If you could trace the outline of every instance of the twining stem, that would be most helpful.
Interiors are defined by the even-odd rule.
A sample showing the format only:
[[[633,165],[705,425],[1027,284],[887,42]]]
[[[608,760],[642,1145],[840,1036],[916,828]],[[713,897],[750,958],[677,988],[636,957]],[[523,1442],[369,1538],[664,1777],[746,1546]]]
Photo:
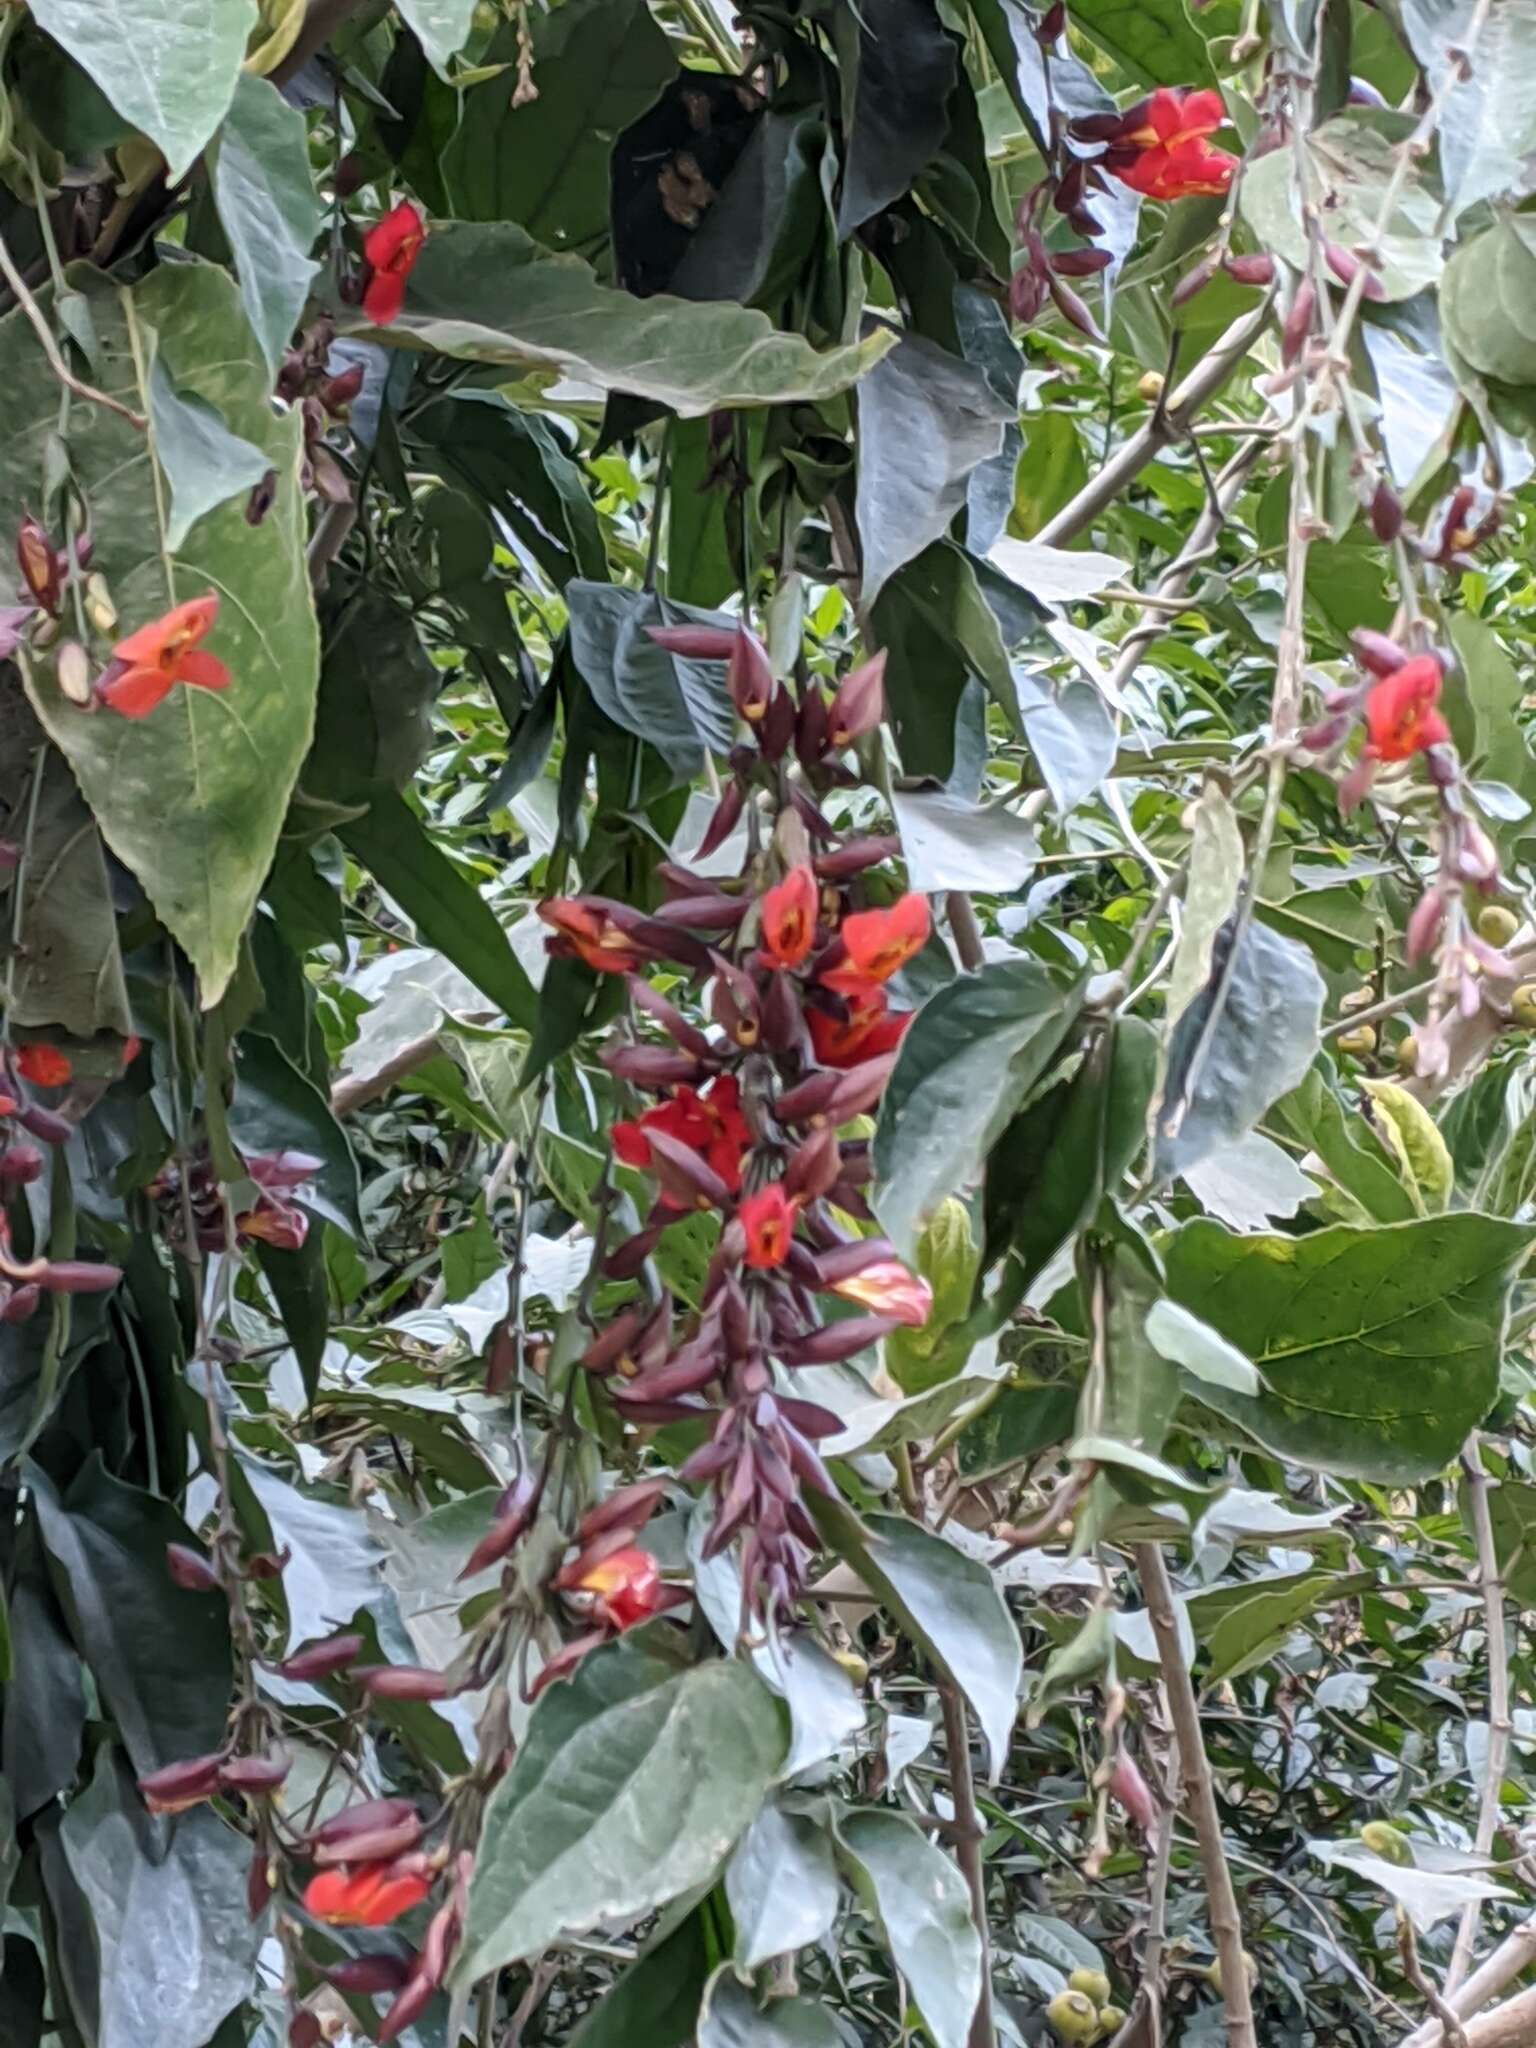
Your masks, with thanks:
[[[1492,1526],[1489,1482],[1482,1466],[1480,1439],[1474,1431],[1461,1454],[1467,1492],[1467,1511],[1477,1550],[1479,1590],[1484,1607],[1489,1677],[1488,1743],[1474,1849],[1482,1857],[1491,1851],[1498,1822],[1501,1793],[1512,1730],[1504,1586]],[[1463,1909],[1443,1987],[1447,1996],[1453,1993],[1468,1970],[1479,1926],[1481,1901],[1472,1901]]]
[[[1170,1717],[1178,1746],[1180,1774],[1200,1851],[1212,1937],[1217,1950],[1228,2048],[1258,2048],[1237,1902],[1225,1854],[1211,1771],[1204,1745],[1193,1682],[1180,1645],[1170,1580],[1160,1546],[1147,1543],[1135,1546],[1136,1567],[1153,1627]]]
[[[980,1993],[969,2031],[969,2048],[995,2048],[996,2037],[992,2002],[990,1945],[986,1898],[986,1880],[982,1846],[985,1832],[977,1806],[965,1706],[957,1687],[946,1678],[937,1685],[944,1728],[950,1794],[954,1810],[952,1831],[956,1857],[970,1894],[972,1919],[981,1943],[981,1972]]]
[[[68,391],[86,401],[118,414],[140,431],[147,431],[148,419],[121,401],[79,378],[70,370],[46,317],[15,264],[4,238],[0,234],[0,272],[38,338],[53,374]]]

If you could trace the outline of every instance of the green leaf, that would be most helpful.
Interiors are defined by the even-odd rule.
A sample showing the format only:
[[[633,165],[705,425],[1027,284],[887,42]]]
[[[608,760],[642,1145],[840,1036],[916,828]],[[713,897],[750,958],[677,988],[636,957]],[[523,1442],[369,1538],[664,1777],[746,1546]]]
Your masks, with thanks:
[[[45,754],[24,894],[21,939],[14,961],[14,988],[8,1012],[13,1027],[54,1027],[81,1039],[105,1030],[126,1037],[132,1026],[102,840],[65,764],[51,749]]]
[[[842,2037],[826,2006],[804,1997],[769,1998],[760,2005],[752,1989],[740,1982],[730,1964],[722,1964],[710,1981],[698,2019],[697,2048],[841,2048]]]
[[[220,135],[213,166],[212,185],[217,212],[234,259],[246,314],[273,376],[300,318],[310,284],[320,265],[309,255],[323,219],[310,168],[305,117],[266,79],[242,72]]]
[[[453,212],[458,218],[481,222],[514,222],[549,249],[593,255],[609,236],[610,158],[614,139],[645,113],[678,70],[671,45],[642,0],[567,0],[565,5],[532,18],[532,56],[537,98],[516,106],[506,70],[465,92],[460,124],[441,161]],[[517,61],[519,28],[509,21],[491,44],[486,60],[511,66]]]
[[[905,1254],[912,1254],[924,1218],[941,1199],[974,1181],[992,1144],[1057,1049],[1075,1017],[1081,997],[1082,977],[1024,957],[988,964],[951,982],[924,1005],[906,1034],[882,1102],[873,1145],[877,1213],[888,1234]]]
[[[1168,1291],[1252,1360],[1266,1382],[1262,1395],[1247,1397],[1207,1384],[1201,1399],[1281,1456],[1308,1467],[1395,1484],[1410,1484],[1438,1473],[1495,1400],[1509,1289],[1533,1239],[1533,1230],[1469,1212],[1371,1228],[1338,1225],[1298,1239],[1267,1235],[1236,1237],[1208,1221],[1187,1223],[1166,1246]]]
[[[360,1212],[361,1195],[357,1163],[344,1130],[331,1112],[326,1095],[287,1058],[275,1042],[252,1032],[238,1041],[234,1099],[227,1114],[230,1134],[245,1155],[270,1154],[293,1148],[321,1160],[317,1174],[297,1196],[305,1207],[330,1220],[360,1242],[367,1238]]]
[[[0,1955],[0,2038],[11,2048],[41,2048],[49,2022],[47,2016],[47,1981],[38,1949],[26,1935],[7,1934]]]
[[[969,1481],[984,1479],[1018,1464],[1049,1447],[1065,1442],[1073,1431],[1078,1395],[1076,1385],[1008,1387],[985,1411],[968,1424],[959,1439],[957,1449],[960,1469]]]
[[[942,27],[934,0],[862,0],[858,10],[839,11],[833,18],[843,92],[844,160],[837,224],[839,240],[846,240],[875,215],[906,194],[914,179],[936,154],[948,131],[947,103],[956,78],[957,48]]]
[[[784,1756],[785,1736],[780,1709],[747,1665],[731,1659],[682,1668],[658,1646],[629,1638],[600,1648],[540,1700],[515,1763],[487,1805],[455,1980],[463,1984],[598,1924],[624,1926],[712,1876],[758,1807]]]
[[[1276,1098],[1298,1085],[1315,1055],[1325,987],[1310,953],[1260,924],[1251,922],[1241,936],[1235,964],[1231,963],[1231,929],[1217,936],[1208,983],[1178,1018],[1169,1043],[1166,1081],[1155,1116],[1153,1162],[1159,1180],[1181,1174],[1223,1143],[1245,1134]]]
[[[1226,793],[1214,781],[1207,781],[1192,809],[1189,869],[1184,894],[1184,910],[1166,996],[1166,1015],[1177,1019],[1208,981],[1215,938],[1234,909],[1245,866],[1244,848],[1234,809]]]
[[[170,1582],[164,1562],[167,1543],[189,1544],[191,1533],[168,1502],[109,1476],[95,1451],[63,1498],[40,1468],[28,1468],[51,1576],[73,1636],[139,1774],[215,1748],[222,1736],[233,1678],[227,1616],[222,1594],[187,1592]]]
[[[1199,1383],[1224,1387],[1241,1394],[1257,1395],[1261,1386],[1252,1362],[1216,1331],[1176,1303],[1161,1299],[1148,1311],[1145,1322],[1146,1337],[1161,1357],[1179,1365]]]
[[[1476,202],[1528,192],[1528,159],[1536,149],[1536,7],[1531,0],[1509,0],[1480,14],[1472,0],[1404,0],[1401,25],[1425,72],[1425,88],[1440,96],[1436,133],[1441,174],[1454,218]],[[1475,61],[1465,62],[1463,52],[1474,51]]]
[[[566,2048],[632,2048],[639,2041],[647,2048],[687,2048],[694,2040],[699,2010],[715,1945],[707,1941],[703,1913],[697,1910],[616,1978],[569,2038]]]
[[[1020,714],[1028,743],[1058,815],[1064,816],[1100,788],[1114,764],[1118,741],[1117,724],[1101,691],[1091,682],[1073,677],[1055,684],[1026,671],[1014,678]]]
[[[1536,383],[1536,243],[1531,223],[1510,216],[1458,245],[1447,266],[1439,302],[1446,341],[1473,369],[1506,385],[1523,386]]]
[[[400,13],[415,34],[433,67],[444,77],[449,76],[451,59],[463,48],[469,37],[474,19],[476,0],[398,0]]]
[[[495,915],[466,876],[442,851],[401,796],[376,796],[365,817],[347,822],[339,832],[350,851],[411,919],[422,939],[453,962],[514,1024],[531,1029],[538,1011],[538,997]]]
[[[1536,773],[1518,721],[1523,689],[1521,678],[1493,628],[1468,612],[1456,612],[1447,625],[1472,711],[1475,737],[1474,770],[1478,776],[1502,782],[1528,798],[1536,793]]]
[[[838,1819],[837,1835],[852,1882],[882,1928],[893,1962],[902,1974],[936,2048],[964,2048],[980,1994],[983,1959],[980,1938],[971,1919],[968,1889],[954,1861],[904,1817],[892,1812],[870,1810],[847,1814]]]
[[[330,1307],[322,1229],[310,1230],[303,1245],[296,1251],[283,1250],[259,1240],[255,1247],[258,1265],[271,1290],[288,1340],[293,1349],[307,1396],[313,1400],[329,1335]]]
[[[1507,1478],[1489,1486],[1488,1502],[1499,1572],[1510,1597],[1526,1610],[1536,1605],[1536,1486]]]
[[[778,331],[763,313],[730,304],[701,305],[659,294],[643,301],[599,283],[587,265],[574,256],[549,256],[516,224],[449,223],[433,231],[413,271],[404,312],[379,338],[474,360],[556,372],[600,389],[661,401],[686,418],[720,409],[826,398],[848,388],[894,344],[890,331],[819,352],[797,334]]]
[[[411,440],[431,452],[440,474],[462,486],[503,517],[557,583],[564,584],[573,574],[602,580],[608,571],[603,537],[582,471],[548,422],[531,412],[520,411],[495,392],[463,389],[412,415]]]
[[[1301,1620],[1322,1607],[1375,1585],[1373,1573],[1343,1575],[1334,1571],[1317,1571],[1289,1581],[1283,1588],[1258,1590],[1227,1608],[1216,1625],[1209,1640],[1209,1665],[1202,1677],[1207,1686],[1242,1675],[1270,1659]]]
[[[741,1971],[753,1971],[773,1958],[816,1943],[832,1928],[840,1898],[830,1837],[814,1819],[771,1802],[762,1808],[738,1843],[725,1872],[725,1885],[735,1931],[734,1960]]]
[[[236,88],[247,40],[257,21],[257,0],[33,0],[32,15],[97,82],[115,107],[162,150],[172,184],[183,178],[224,117]]]
[[[670,602],[653,592],[628,590],[606,583],[575,581],[568,588],[570,644],[574,663],[603,712],[620,727],[653,745],[681,779],[700,772],[706,754],[725,756],[736,740],[736,714],[725,686],[724,663],[683,658],[657,645],[647,634],[646,627],[691,622],[730,624],[719,617]]]
[[[129,391],[146,412],[149,329],[159,335],[159,354],[177,385],[213,407],[233,433],[263,449],[278,478],[275,503],[260,527],[249,527],[240,504],[226,502],[195,525],[169,573],[160,548],[146,437],[117,416],[77,406],[71,452],[74,474],[91,509],[96,565],[111,587],[126,633],[161,615],[171,605],[214,590],[222,604],[209,649],[228,665],[234,681],[223,693],[178,687],[150,716],[134,722],[106,712],[88,715],[62,697],[49,669],[33,668],[28,692],[49,734],[64,751],[107,843],[141,880],[155,910],[194,963],[206,1007],[218,1001],[234,969],[239,943],[272,857],[313,721],[318,640],[303,552],[304,514],[298,484],[300,420],[273,415],[268,371],[240,312],[234,284],[212,266],[189,262],[163,266],[129,292],[108,286],[94,272],[71,273],[88,302],[99,340],[103,381]],[[12,529],[40,493],[39,447],[58,416],[58,388],[20,311],[0,323],[0,371],[9,397],[0,453],[0,524]],[[140,355],[135,372],[129,318]]]
[[[99,2013],[93,2048],[205,2048],[224,2017],[251,1994],[263,1929],[245,1902],[251,1843],[205,1805],[168,1820],[148,1815],[116,1753],[109,1744],[99,1749],[92,1783],[67,1807],[59,1834],[70,1869],[89,1907],[99,1962]]]
[[[1421,1932],[1428,1932],[1438,1923],[1465,1910],[1471,1903],[1492,1898],[1510,1898],[1509,1890],[1479,1877],[1402,1866],[1378,1857],[1358,1843],[1310,1841],[1306,1848],[1329,1867],[1342,1867],[1378,1886],[1398,1903]]]
[[[1001,1591],[989,1570],[942,1538],[902,1517],[876,1514],[860,1520],[841,1502],[818,1495],[810,1505],[824,1536],[882,1604],[888,1606],[925,1652],[964,1693],[974,1711],[994,1776],[1002,1769],[1015,1716],[1022,1668],[1022,1647]]]
[[[1073,11],[1073,23],[1117,61],[1130,78],[1143,85],[1201,86],[1215,84],[1214,74],[1205,40],[1196,28],[1182,0],[1079,0]]]
[[[860,385],[856,517],[862,548],[864,602],[872,603],[888,577],[945,534],[966,501],[966,482],[978,465],[996,456],[1015,410],[997,395],[982,370],[919,336],[907,336],[867,373]]]
[[[179,389],[157,356],[150,375],[150,412],[156,457],[171,495],[165,542],[172,554],[179,552],[194,524],[237,494],[247,494],[265,475],[269,466],[266,450],[232,433],[216,409],[193,393]]]
[[[961,889],[1006,893],[1025,887],[1041,849],[1032,826],[1002,804],[980,805],[942,790],[892,790],[891,809],[900,835],[910,888],[926,892]]]
[[[1374,244],[1389,189],[1396,193],[1375,276],[1386,301],[1405,299],[1438,282],[1444,265],[1438,224],[1439,202],[1419,173],[1411,173],[1404,186],[1397,183],[1398,148],[1412,124],[1412,116],[1384,116],[1356,110],[1334,117],[1308,135],[1301,146],[1307,176],[1308,207],[1298,207],[1293,187],[1295,173],[1291,157],[1280,151],[1261,157],[1245,170],[1239,194],[1240,209],[1261,244],[1297,269],[1305,269],[1307,254],[1305,218],[1313,213],[1326,222],[1328,239],[1347,250],[1359,244]]]
[[[1363,1118],[1346,1110],[1317,1066],[1276,1104],[1277,1112],[1296,1137],[1318,1156],[1338,1184],[1378,1223],[1407,1221],[1418,1213],[1406,1187],[1383,1155]]]

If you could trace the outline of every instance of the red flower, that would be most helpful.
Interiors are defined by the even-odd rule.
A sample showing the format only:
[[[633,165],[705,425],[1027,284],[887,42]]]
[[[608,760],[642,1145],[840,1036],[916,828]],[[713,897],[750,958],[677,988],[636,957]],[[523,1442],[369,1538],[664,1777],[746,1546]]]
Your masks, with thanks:
[[[773,1183],[743,1200],[737,1211],[746,1236],[745,1262],[750,1268],[767,1269],[781,1265],[787,1256],[795,1222],[796,1206],[780,1183]]]
[[[1444,717],[1435,708],[1444,679],[1440,663],[1432,654],[1412,657],[1391,674],[1375,682],[1366,696],[1365,709],[1368,738],[1365,754],[1378,761],[1402,761],[1451,737]]]
[[[31,1043],[18,1048],[14,1057],[14,1063],[21,1076],[36,1086],[53,1088],[63,1086],[72,1077],[72,1064],[68,1056],[56,1047],[43,1043]]]
[[[576,1589],[597,1595],[596,1608],[615,1629],[624,1630],[644,1621],[656,1612],[663,1599],[660,1567],[653,1556],[633,1545],[617,1551],[591,1566],[576,1582]]]
[[[1205,138],[1224,124],[1226,117],[1220,94],[1213,90],[1194,91],[1162,87],[1127,112],[1102,161],[1104,168],[1132,189],[1154,199],[1166,201],[1194,195],[1220,195],[1227,191],[1237,166],[1237,158],[1208,144]]]
[[[596,899],[563,898],[547,900],[537,906],[537,914],[558,933],[557,939],[549,942],[550,950],[581,958],[595,972],[626,973],[643,964],[644,956]]]
[[[932,1291],[927,1281],[915,1275],[897,1259],[878,1260],[830,1286],[829,1291],[882,1316],[887,1316],[914,1327],[920,1327],[927,1322],[932,1309]]]
[[[844,1017],[813,1007],[806,1010],[806,1020],[815,1056],[823,1067],[845,1069],[895,1048],[912,1019],[912,1012],[890,1013],[884,989],[876,982],[856,977],[849,973],[840,988],[848,1006]]]
[[[888,908],[854,914],[843,921],[840,934],[849,964],[836,967],[821,977],[826,985],[840,993],[857,996],[869,982],[883,983],[924,947],[931,930],[931,915],[926,897],[913,891]]]
[[[814,938],[818,905],[818,888],[812,868],[803,863],[763,896],[761,904],[762,959],[765,964],[790,969],[802,963],[810,951]]]
[[[302,1248],[307,1238],[308,1218],[304,1211],[283,1202],[263,1199],[257,1206],[236,1218],[236,1231],[239,1238],[263,1240],[277,1249],[293,1252]]]
[[[203,689],[220,690],[228,687],[232,678],[224,663],[198,646],[216,621],[220,599],[213,592],[178,606],[114,646],[115,664],[99,685],[98,695],[112,709],[130,719],[144,718],[167,696],[176,682]]]
[[[734,1076],[720,1075],[702,1092],[684,1084],[668,1101],[644,1113],[638,1121],[615,1123],[610,1134],[614,1153],[622,1163],[644,1171],[652,1163],[646,1132],[658,1130],[699,1152],[732,1195],[740,1188],[741,1158],[752,1137],[740,1108],[739,1086]]]
[[[426,227],[415,206],[403,200],[368,231],[362,247],[371,272],[362,300],[362,310],[373,325],[382,326],[396,320],[402,308],[406,284],[425,239]]]
[[[311,1880],[304,1894],[304,1906],[314,1918],[338,1926],[383,1926],[421,1902],[431,1889],[431,1878],[413,1867],[402,1868],[396,1861],[364,1863],[350,1868],[323,1869]]]

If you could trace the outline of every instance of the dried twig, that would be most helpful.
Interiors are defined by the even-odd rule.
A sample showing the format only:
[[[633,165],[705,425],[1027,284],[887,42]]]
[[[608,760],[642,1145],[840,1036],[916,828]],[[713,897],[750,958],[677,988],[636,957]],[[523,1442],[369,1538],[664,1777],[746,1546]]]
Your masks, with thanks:
[[[1447,2003],[1462,2021],[1478,2013],[1536,1961],[1536,1914],[1515,1928],[1485,1962],[1459,1988],[1448,1996]],[[1398,2048],[1443,2048],[1446,2036],[1439,2020],[1431,2020],[1417,2027],[1398,2044]],[[1473,2041],[1478,2040],[1476,2028],[1468,2029]]]
[[[1424,1969],[1419,1958],[1413,1924],[1405,1911],[1399,1907],[1397,1914],[1397,1944],[1404,1974],[1415,1990],[1425,1999],[1442,2028],[1444,2037],[1452,2048],[1467,2048],[1466,2034],[1457,2015]]]

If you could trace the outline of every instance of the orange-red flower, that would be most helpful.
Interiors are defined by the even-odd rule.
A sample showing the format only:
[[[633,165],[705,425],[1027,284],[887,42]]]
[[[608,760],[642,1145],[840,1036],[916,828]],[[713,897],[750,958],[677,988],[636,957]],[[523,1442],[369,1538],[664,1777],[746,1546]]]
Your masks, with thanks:
[[[814,941],[818,902],[818,890],[814,872],[808,864],[802,864],[763,896],[761,904],[762,958],[765,964],[786,968],[794,968],[804,961]]]
[[[1365,711],[1368,739],[1365,751],[1373,760],[1400,761],[1451,738],[1448,724],[1435,707],[1444,681],[1441,665],[1432,654],[1414,656],[1389,675],[1375,682],[1366,696]]]
[[[378,327],[396,320],[402,308],[407,281],[424,242],[426,230],[422,217],[410,202],[402,201],[368,231],[362,248],[371,273],[362,297],[362,308],[369,321]]]
[[[597,1609],[615,1629],[624,1630],[648,1619],[665,1600],[658,1560],[634,1545],[619,1550],[593,1564],[576,1583],[577,1589],[597,1595]]]
[[[1127,111],[1102,161],[1103,167],[1122,182],[1148,197],[1165,201],[1196,195],[1225,194],[1237,167],[1237,158],[1210,145],[1206,138],[1225,123],[1226,114],[1219,92],[1163,87]]]
[[[849,978],[841,991],[846,1000],[846,1015],[839,1016],[815,1007],[806,1009],[806,1021],[816,1058],[822,1066],[845,1069],[895,1048],[912,1019],[912,1012],[890,1013],[885,991],[878,982]]]
[[[787,1256],[794,1229],[796,1206],[780,1183],[774,1182],[743,1200],[737,1211],[746,1236],[745,1263],[750,1267],[767,1270],[781,1265]]]
[[[71,1078],[73,1069],[69,1057],[57,1047],[42,1042],[35,1042],[18,1047],[14,1056],[15,1067],[22,1077],[36,1086],[53,1088],[65,1085]]]
[[[830,1285],[829,1291],[842,1298],[858,1304],[878,1315],[890,1317],[914,1327],[920,1327],[927,1322],[932,1309],[932,1291],[928,1283],[896,1259],[879,1260],[849,1276]]]
[[[824,984],[842,994],[857,996],[867,983],[883,983],[924,947],[931,930],[931,917],[927,899],[919,892],[909,892],[889,908],[856,913],[843,921],[840,934],[848,961],[821,976]]]
[[[739,1189],[742,1157],[751,1140],[751,1131],[741,1110],[739,1085],[733,1075],[719,1075],[702,1092],[685,1085],[678,1088],[669,1100],[645,1112],[638,1120],[615,1123],[610,1134],[614,1153],[622,1163],[643,1170],[652,1162],[646,1133],[660,1131],[699,1152],[732,1195]]]
[[[232,678],[224,663],[198,645],[216,623],[220,600],[213,592],[178,606],[114,646],[115,663],[99,686],[98,696],[113,710],[130,719],[144,718],[166,697],[177,682],[201,689],[220,690],[228,687]]]
[[[596,972],[628,973],[642,964],[645,956],[628,937],[598,899],[562,898],[547,900],[537,906],[537,914],[559,934],[549,949],[580,958]]]
[[[311,1880],[304,1894],[304,1906],[314,1918],[336,1926],[384,1926],[422,1901],[431,1889],[431,1877],[414,1866],[414,1862],[404,1867],[396,1861],[362,1863],[356,1866],[324,1869]]]

